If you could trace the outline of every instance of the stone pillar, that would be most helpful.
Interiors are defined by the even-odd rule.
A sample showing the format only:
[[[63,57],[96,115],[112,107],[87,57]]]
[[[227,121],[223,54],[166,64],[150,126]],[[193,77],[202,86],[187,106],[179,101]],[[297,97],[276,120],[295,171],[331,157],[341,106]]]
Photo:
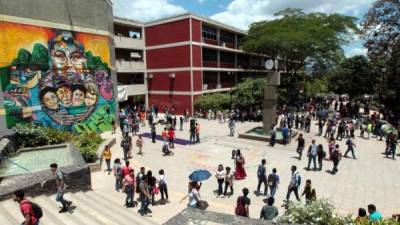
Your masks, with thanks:
[[[267,84],[264,90],[263,112],[263,128],[265,132],[269,133],[270,130],[272,125],[275,124],[276,118],[276,106],[278,97],[277,92],[277,88],[280,84],[280,72],[271,72],[267,74]]]

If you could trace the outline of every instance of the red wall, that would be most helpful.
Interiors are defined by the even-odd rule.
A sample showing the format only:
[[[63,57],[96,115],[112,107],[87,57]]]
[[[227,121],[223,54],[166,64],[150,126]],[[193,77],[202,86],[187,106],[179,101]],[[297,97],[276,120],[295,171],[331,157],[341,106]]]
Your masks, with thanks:
[[[155,104],[157,105],[159,109],[163,109],[165,105],[166,106],[170,107],[173,105],[175,106],[177,115],[178,114],[183,114],[183,109],[188,109],[191,114],[191,96],[189,95],[165,95],[153,94],[149,94],[149,104]]]
[[[174,91],[189,91],[189,93],[191,89],[190,80],[190,71],[181,71],[179,72],[169,72],[151,73],[153,74],[153,78],[148,80],[148,90]],[[176,74],[174,79],[169,78],[169,74],[171,74],[172,73]]]
[[[202,50],[200,46],[197,46],[193,45],[192,48],[192,53],[193,67],[201,67],[202,65]]]
[[[202,71],[193,71],[193,89],[195,92],[198,91],[202,91],[203,80],[202,77]]]
[[[192,41],[197,42],[201,42],[201,24],[199,20],[193,19],[192,20]]]
[[[184,45],[186,46],[181,46],[166,48],[147,50],[146,49],[147,69],[169,68],[184,67],[190,67],[190,49],[189,45]]]
[[[145,28],[146,42],[146,46],[150,46],[167,44],[172,43],[178,42],[189,41],[190,39],[190,34],[189,19],[182,19],[184,20],[175,21],[163,24],[156,25]]]
[[[203,67],[218,67],[218,62],[207,61],[203,61]]]

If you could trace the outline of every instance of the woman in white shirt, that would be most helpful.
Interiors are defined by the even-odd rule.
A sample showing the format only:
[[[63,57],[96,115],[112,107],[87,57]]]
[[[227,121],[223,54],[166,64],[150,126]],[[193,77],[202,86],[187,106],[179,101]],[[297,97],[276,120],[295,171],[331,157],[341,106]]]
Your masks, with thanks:
[[[164,200],[164,193],[167,201],[168,201],[168,194],[167,183],[167,179],[165,173],[163,169],[162,169],[160,170],[159,171],[159,187],[161,195],[161,199]]]
[[[218,169],[215,175],[216,178],[218,183],[218,198],[222,193],[223,195],[223,185],[225,177],[226,172],[225,174],[224,168],[222,164],[221,163],[218,167]]]
[[[178,202],[180,203],[188,197],[189,197],[189,202],[188,207],[195,208],[197,208],[199,204],[200,200],[200,197],[198,192],[196,188],[195,187],[193,182],[189,182],[188,189],[188,194]]]

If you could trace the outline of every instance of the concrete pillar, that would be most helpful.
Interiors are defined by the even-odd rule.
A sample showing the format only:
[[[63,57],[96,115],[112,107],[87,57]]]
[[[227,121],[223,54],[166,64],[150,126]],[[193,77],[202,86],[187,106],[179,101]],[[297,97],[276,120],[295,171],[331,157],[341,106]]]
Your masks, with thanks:
[[[267,74],[267,84],[264,90],[263,112],[263,128],[265,132],[269,133],[270,130],[272,125],[275,125],[276,117],[276,107],[278,96],[277,92],[277,88],[280,84],[280,72],[271,72]]]
[[[221,76],[220,71],[218,71],[217,74],[217,89],[220,88],[221,88],[221,78],[220,80]]]

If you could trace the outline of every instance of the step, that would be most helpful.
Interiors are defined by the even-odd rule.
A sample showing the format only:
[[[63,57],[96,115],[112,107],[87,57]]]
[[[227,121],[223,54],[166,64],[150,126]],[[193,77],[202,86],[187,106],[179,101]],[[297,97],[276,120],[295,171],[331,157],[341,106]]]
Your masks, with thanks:
[[[0,220],[2,225],[12,225],[19,224],[19,222],[9,213],[8,212],[5,207],[1,204],[0,205]],[[21,223],[23,219],[21,214],[21,221]]]
[[[86,213],[90,213],[94,218],[98,219],[103,223],[107,225],[129,224],[129,220],[126,220],[122,218],[118,217],[118,213],[114,214],[110,212],[110,208],[108,205],[102,206],[101,207],[97,201],[91,201],[86,195],[86,193],[79,192],[72,194],[72,199],[75,199],[72,201],[76,202],[76,206],[83,209]]]
[[[151,225],[155,225],[158,223],[156,223],[149,218],[147,217],[142,216],[137,212],[140,207],[140,202],[138,202],[138,206],[137,206],[133,208],[126,209],[123,205],[125,201],[125,194],[116,192],[116,194],[120,194],[121,195],[118,199],[101,192],[95,191],[93,191],[88,194],[95,199],[102,199],[103,202],[116,209],[120,207],[121,209],[118,213],[123,214],[139,224],[143,225],[147,224]],[[135,201],[138,196],[138,194],[135,194]],[[134,213],[131,213],[133,209]],[[115,194],[112,195],[116,196]]]
[[[55,196],[39,196],[35,198],[32,200],[43,208],[44,217],[48,217],[54,221],[60,221],[56,223],[58,224],[75,225],[79,225],[84,224],[81,220],[77,219],[74,215],[68,212],[64,213],[60,213],[58,212],[61,208],[61,204],[57,202],[56,203]]]

